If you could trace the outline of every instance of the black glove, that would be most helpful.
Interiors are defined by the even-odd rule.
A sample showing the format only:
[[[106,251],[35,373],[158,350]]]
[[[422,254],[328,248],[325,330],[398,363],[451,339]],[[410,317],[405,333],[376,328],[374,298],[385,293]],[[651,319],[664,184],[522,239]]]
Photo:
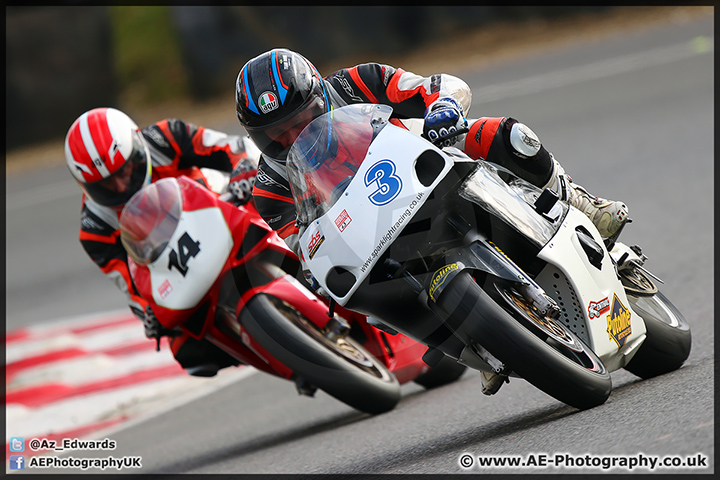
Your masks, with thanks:
[[[237,206],[247,203],[251,198],[252,192],[257,171],[256,167],[251,160],[245,158],[239,162],[233,170],[230,176],[230,180],[228,186],[228,192],[233,193],[233,203]]]
[[[439,147],[443,147],[450,146],[453,142],[451,140],[459,134],[467,131],[467,121],[463,114],[462,106],[452,98],[441,98],[432,103],[426,110],[424,118],[423,136]]]
[[[160,349],[160,341],[161,337],[166,336],[173,337],[180,336],[182,332],[175,329],[168,329],[162,325],[156,317],[149,304],[145,309],[145,314],[143,320],[146,338],[155,338],[157,342],[156,349],[158,352]]]

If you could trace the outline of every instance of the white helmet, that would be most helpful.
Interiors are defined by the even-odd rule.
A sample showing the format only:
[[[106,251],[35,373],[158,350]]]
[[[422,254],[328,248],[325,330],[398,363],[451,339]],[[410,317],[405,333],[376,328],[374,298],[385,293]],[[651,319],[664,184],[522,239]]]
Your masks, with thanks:
[[[149,150],[135,122],[123,112],[112,108],[95,108],[84,113],[74,121],[67,134],[65,141],[65,154],[68,168],[87,196],[100,205],[118,208],[123,206],[134,194],[151,181],[151,171],[152,167]]]

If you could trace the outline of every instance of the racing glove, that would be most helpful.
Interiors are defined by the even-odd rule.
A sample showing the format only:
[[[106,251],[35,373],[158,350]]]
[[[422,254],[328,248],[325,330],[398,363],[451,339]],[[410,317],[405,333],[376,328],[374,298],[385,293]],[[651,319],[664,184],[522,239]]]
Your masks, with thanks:
[[[233,195],[232,201],[237,206],[245,204],[250,200],[257,171],[256,167],[250,159],[245,158],[236,165],[231,174],[228,186],[228,192]]]
[[[451,98],[447,97],[438,99],[434,102],[426,109],[424,117],[423,136],[437,146],[442,148],[443,147],[451,146],[454,142],[453,138],[460,134],[468,131],[468,123],[464,115],[462,107],[458,102]]]
[[[145,307],[145,313],[143,321],[146,338],[155,338],[157,342],[156,350],[160,351],[160,339],[164,336],[174,337],[179,336],[182,334],[179,330],[174,330],[168,329],[161,324],[157,318],[149,305]]]

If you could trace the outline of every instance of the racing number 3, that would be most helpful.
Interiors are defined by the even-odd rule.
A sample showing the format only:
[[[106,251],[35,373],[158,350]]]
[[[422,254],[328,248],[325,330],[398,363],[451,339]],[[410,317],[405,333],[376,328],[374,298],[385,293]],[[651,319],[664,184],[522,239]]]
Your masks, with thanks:
[[[200,251],[200,242],[192,239],[186,231],[178,240],[178,245],[179,256],[175,249],[172,249],[169,255],[169,262],[168,269],[171,270],[174,266],[185,277],[188,269],[187,262],[191,257],[195,257]]]
[[[381,160],[371,167],[366,174],[364,180],[366,187],[373,185],[377,187],[368,197],[373,204],[380,206],[385,205],[392,201],[400,192],[402,188],[402,182],[399,177],[395,175],[396,168],[393,162],[389,160]]]

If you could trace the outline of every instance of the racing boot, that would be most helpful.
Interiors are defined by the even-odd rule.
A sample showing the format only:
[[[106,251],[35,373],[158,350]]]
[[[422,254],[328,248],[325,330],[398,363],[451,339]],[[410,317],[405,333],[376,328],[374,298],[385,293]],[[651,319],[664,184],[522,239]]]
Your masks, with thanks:
[[[187,367],[186,370],[187,373],[192,376],[205,377],[211,377],[215,376],[220,369],[220,367],[214,363],[210,362],[205,362],[207,363],[203,363]]]
[[[203,377],[213,377],[222,369],[231,366],[237,366],[242,363],[205,338],[198,340],[191,337],[186,332],[180,336],[172,337],[170,341],[171,350],[176,360],[187,373],[192,376]]]
[[[596,227],[602,238],[607,239],[616,235],[628,220],[628,208],[623,202],[604,199],[591,195],[585,188],[572,182],[571,177],[565,173],[564,169],[550,154],[553,161],[553,173],[548,183],[544,188],[548,188],[559,196],[561,200],[567,201],[571,205],[586,214]]]
[[[505,375],[498,374],[490,372],[480,371],[481,375],[482,393],[489,396],[497,393],[501,386],[505,383],[509,383],[509,378]]]

